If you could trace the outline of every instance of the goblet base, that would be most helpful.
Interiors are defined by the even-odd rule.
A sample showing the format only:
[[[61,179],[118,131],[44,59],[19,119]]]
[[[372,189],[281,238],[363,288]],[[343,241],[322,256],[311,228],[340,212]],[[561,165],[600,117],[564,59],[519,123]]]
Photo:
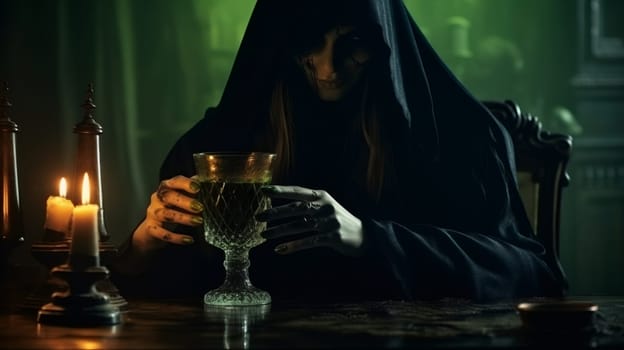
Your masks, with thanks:
[[[236,290],[222,286],[208,292],[204,295],[204,304],[207,306],[244,306],[263,305],[271,303],[271,297],[269,293],[252,286],[250,286],[244,289],[236,289]]]

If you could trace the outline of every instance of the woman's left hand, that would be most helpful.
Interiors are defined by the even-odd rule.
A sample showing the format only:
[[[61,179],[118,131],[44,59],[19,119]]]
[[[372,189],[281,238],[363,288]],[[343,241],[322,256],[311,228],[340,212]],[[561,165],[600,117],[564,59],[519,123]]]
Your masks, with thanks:
[[[308,234],[305,238],[296,239],[279,245],[274,250],[280,254],[287,254],[306,249],[320,247],[329,247],[345,255],[352,256],[357,256],[361,254],[364,237],[361,220],[354,216],[338,203],[330,194],[322,190],[314,190],[297,186],[280,186],[275,185],[262,187],[263,193],[273,199],[286,199],[294,201],[288,204],[271,208],[257,214],[256,220],[270,222],[274,220],[280,220],[284,223],[271,227],[262,233],[263,237],[267,239],[273,239]]]

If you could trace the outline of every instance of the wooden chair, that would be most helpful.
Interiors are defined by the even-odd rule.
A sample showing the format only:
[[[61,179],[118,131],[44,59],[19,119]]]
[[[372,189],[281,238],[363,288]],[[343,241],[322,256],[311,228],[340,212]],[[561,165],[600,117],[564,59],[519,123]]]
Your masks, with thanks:
[[[506,128],[511,135],[515,149],[516,163],[519,189],[525,208],[538,239],[544,246],[549,256],[559,265],[559,248],[561,205],[561,198],[563,187],[569,185],[569,176],[566,169],[572,148],[572,137],[568,135],[553,133],[543,130],[540,121],[533,115],[522,112],[518,105],[512,101],[484,101],[483,103]]]

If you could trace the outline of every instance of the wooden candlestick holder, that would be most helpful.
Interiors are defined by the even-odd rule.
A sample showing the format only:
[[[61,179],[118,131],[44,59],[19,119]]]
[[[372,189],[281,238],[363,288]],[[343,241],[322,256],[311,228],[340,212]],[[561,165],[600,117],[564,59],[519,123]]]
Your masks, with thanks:
[[[37,319],[38,323],[68,326],[97,326],[114,325],[121,322],[120,310],[110,302],[110,298],[105,294],[96,290],[95,283],[108,278],[109,272],[105,267],[96,265],[78,269],[74,268],[71,264],[63,264],[52,269],[51,274],[55,277],[65,282],[68,286],[67,290],[53,293],[51,302],[41,307]],[[69,257],[73,265],[81,265],[80,260],[87,264],[94,263],[85,257]]]
[[[31,252],[34,258],[42,264],[47,267],[48,271],[52,271],[54,267],[64,264],[67,260],[70,250],[71,240],[67,239],[56,241],[50,239],[49,232],[46,232],[42,241],[35,242],[31,248]],[[38,309],[47,302],[48,302],[51,294],[56,291],[61,291],[67,288],[67,284],[57,278],[54,274],[50,274],[49,278],[36,290],[31,295],[27,296],[21,305],[22,309]],[[122,311],[128,309],[128,304],[124,297],[120,294],[117,288],[109,278],[96,281],[96,287],[98,291],[107,294],[112,304]],[[103,265],[107,265],[112,262],[117,255],[117,249],[111,242],[99,242],[99,254]]]

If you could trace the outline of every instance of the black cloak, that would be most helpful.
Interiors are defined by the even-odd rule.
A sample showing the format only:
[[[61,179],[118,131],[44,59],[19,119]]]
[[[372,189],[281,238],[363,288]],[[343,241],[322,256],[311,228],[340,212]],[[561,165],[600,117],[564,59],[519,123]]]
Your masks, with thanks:
[[[517,191],[512,144],[505,130],[450,72],[427,41],[400,0],[303,1],[283,0],[259,0],[254,9],[219,105],[208,109],[203,119],[179,139],[162,164],[160,179],[166,179],[179,174],[191,176],[195,173],[192,153],[209,151],[270,151],[258,135],[266,130],[268,105],[275,78],[287,66],[294,50],[309,28],[322,26],[321,22],[333,23],[342,16],[353,23],[372,22],[383,43],[379,49],[384,52],[382,64],[400,119],[391,121],[400,189],[383,195],[378,203],[363,195],[361,173],[351,152],[366,145],[345,135],[351,124],[343,121],[341,104],[308,103],[298,110],[305,117],[299,119],[295,170],[279,183],[326,190],[348,210],[362,220],[369,243],[365,255],[357,258],[342,256],[328,248],[318,248],[283,256],[273,253],[273,241],[252,249],[250,274],[253,284],[270,292],[274,298],[341,299],[398,299],[458,297],[486,300],[532,296],[558,296],[564,293],[565,279],[558,267],[548,265],[545,250],[536,240]],[[223,282],[222,252],[202,242],[202,232],[186,230],[197,240],[194,246],[168,246],[144,275],[131,279],[135,285],[164,294],[201,294]]]

